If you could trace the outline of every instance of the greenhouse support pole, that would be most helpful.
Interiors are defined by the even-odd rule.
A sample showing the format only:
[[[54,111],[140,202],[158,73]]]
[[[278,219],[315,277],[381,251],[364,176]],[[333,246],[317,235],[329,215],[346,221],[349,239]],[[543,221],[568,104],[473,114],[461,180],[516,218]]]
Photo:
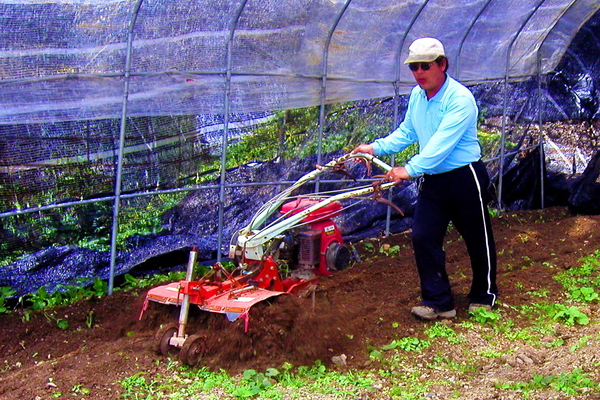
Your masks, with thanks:
[[[393,123],[392,131],[396,129],[400,123],[399,112],[399,106],[400,108],[399,99],[400,96],[399,91],[399,86],[396,81],[394,84],[394,102]],[[389,236],[391,233],[391,215],[392,211],[391,207],[386,207],[386,220],[385,227],[384,236]],[[393,187],[388,192],[388,201],[392,202],[393,194]],[[395,167],[395,154],[391,154],[391,159],[390,166]]]
[[[488,7],[492,0],[487,0],[483,6],[472,20],[464,34],[461,38],[458,48],[457,53],[456,62],[455,60],[456,68],[455,67],[456,74],[455,72],[456,79],[460,81],[460,71],[461,63],[460,65],[461,60],[462,50],[466,39],[472,30],[479,18]]]
[[[352,0],[346,0],[346,2],[336,17],[336,18],[328,33],[323,52],[323,64],[321,80],[320,111],[319,109],[319,125],[317,147],[317,164],[322,164],[322,144],[325,120],[325,110],[327,82],[328,68],[328,57],[330,44],[334,33],[341,19]],[[315,183],[315,193],[318,193],[320,189],[320,180],[318,176]]]
[[[506,54],[505,74],[504,83],[503,113],[502,122],[501,148],[499,172],[498,199],[498,206],[500,212],[502,208],[502,197],[504,166],[506,131],[507,108],[508,84],[510,73],[510,57],[514,44],[526,25],[544,2],[544,0],[540,0],[525,19],[509,43]]]
[[[543,210],[545,207],[545,155],[544,146],[543,123],[543,114],[542,112],[543,102],[541,101],[542,97],[542,70],[541,57],[539,49],[536,54],[537,58],[536,62],[538,74],[538,119],[540,136],[539,141],[540,170],[540,189],[541,193],[540,206]]]
[[[403,35],[397,50],[395,61],[396,78],[394,84],[394,108],[393,125],[392,130],[395,130],[398,126],[400,122],[399,113],[399,87],[401,71],[401,67],[404,65],[401,59],[402,57],[402,50],[404,47],[408,34],[414,25],[421,12],[425,7],[429,0],[425,0],[419,7],[417,11],[409,22],[406,30]],[[386,213],[386,219],[384,235],[389,237],[391,229],[391,208],[388,207]],[[388,191],[388,199],[391,203],[393,196],[393,188]],[[391,166],[395,168],[395,153],[391,157]]]
[[[507,108],[508,86],[508,76],[505,76],[503,90],[503,104],[501,132],[500,147],[498,181],[497,206],[500,214],[503,208],[502,205],[503,176],[504,172],[505,144],[506,130]]]
[[[229,118],[231,99],[232,62],[232,50],[235,31],[241,15],[246,5],[247,0],[243,0],[237,10],[230,24],[229,34],[227,44],[225,83],[224,116],[221,159],[218,210],[218,229],[217,252],[217,262],[220,262],[222,258],[223,235],[224,227],[224,214],[225,200],[227,145],[228,141]]]
[[[117,167],[114,196],[111,237],[110,266],[108,288],[108,294],[112,295],[114,284],[114,278],[116,259],[116,254],[118,230],[118,220],[120,209],[124,147],[127,118],[127,112],[129,89],[129,83],[131,68],[131,62],[133,39],[133,33],[141,5],[144,0],[138,0],[133,11],[127,34],[127,43],[125,64],[124,77],[124,88],[120,128]]]

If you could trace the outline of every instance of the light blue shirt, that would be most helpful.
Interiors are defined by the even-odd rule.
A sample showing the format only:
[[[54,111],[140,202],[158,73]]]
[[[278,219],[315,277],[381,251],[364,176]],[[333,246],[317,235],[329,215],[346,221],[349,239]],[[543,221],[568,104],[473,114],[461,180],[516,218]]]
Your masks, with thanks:
[[[387,136],[376,140],[372,144],[376,156],[384,154],[393,154],[401,151],[411,144],[418,141],[419,145],[419,153],[413,157],[405,166],[407,172],[412,178],[425,174],[437,174],[453,170],[479,160],[481,156],[481,151],[477,136],[477,123],[478,109],[473,95],[467,88],[449,76],[446,76],[446,80],[435,96],[428,100],[424,90],[418,86],[414,87],[410,95],[407,111],[404,120],[399,127]]]

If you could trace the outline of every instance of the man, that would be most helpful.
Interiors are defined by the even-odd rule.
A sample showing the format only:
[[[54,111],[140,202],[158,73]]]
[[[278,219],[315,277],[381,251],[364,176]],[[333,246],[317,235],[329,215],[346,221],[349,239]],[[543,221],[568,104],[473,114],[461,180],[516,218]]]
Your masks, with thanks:
[[[369,144],[360,145],[352,151],[377,155],[398,153],[412,143],[419,141],[419,153],[413,157],[403,166],[395,167],[385,175],[388,181],[400,181],[419,177],[419,190],[412,229],[412,239],[417,267],[420,279],[422,304],[411,309],[412,314],[422,319],[453,318],[456,314],[453,296],[445,265],[444,236],[451,221],[465,241],[471,261],[472,283],[469,295],[469,312],[481,307],[490,310],[494,305],[497,297],[496,274],[496,250],[487,205],[490,200],[488,190],[489,179],[485,166],[481,160],[480,147],[477,136],[477,121],[478,109],[473,95],[466,87],[447,75],[448,63],[442,43],[435,38],[422,38],[413,42],[409,48],[409,55],[406,61],[417,83],[411,93],[404,121],[392,133]]]

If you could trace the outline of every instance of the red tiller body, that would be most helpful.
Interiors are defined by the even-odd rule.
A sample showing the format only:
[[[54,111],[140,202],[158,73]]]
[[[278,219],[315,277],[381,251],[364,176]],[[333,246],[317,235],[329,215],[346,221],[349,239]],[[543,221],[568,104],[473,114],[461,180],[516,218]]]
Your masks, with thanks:
[[[318,232],[319,263],[315,267],[315,272],[319,275],[327,276],[332,274],[327,265],[327,251],[330,245],[337,243],[343,244],[343,238],[340,230],[332,219],[340,214],[343,207],[340,202],[336,201],[308,214],[302,221],[302,223],[307,223],[310,229],[306,231],[306,235],[315,234]],[[293,215],[302,211],[319,203],[322,199],[312,198],[299,198],[283,205],[281,209],[281,213],[287,215]]]

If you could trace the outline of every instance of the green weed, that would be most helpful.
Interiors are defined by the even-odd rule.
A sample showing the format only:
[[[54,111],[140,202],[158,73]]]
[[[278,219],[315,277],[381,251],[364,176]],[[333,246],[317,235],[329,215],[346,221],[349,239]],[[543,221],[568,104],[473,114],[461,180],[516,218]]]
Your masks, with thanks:
[[[553,320],[561,322],[567,325],[572,326],[576,324],[583,325],[588,325],[590,321],[588,316],[584,313],[580,311],[578,307],[572,306],[567,307],[561,304],[555,304],[554,306],[555,312],[552,318]]]
[[[159,382],[145,379],[143,371],[136,374],[121,381],[121,385],[125,391],[123,394],[123,398],[136,400],[147,399],[154,399],[159,390]]]
[[[431,339],[440,337],[445,338],[452,344],[456,344],[464,342],[464,340],[461,336],[456,333],[456,331],[447,325],[439,322],[436,322],[435,324],[425,330],[425,334]]]
[[[501,357],[504,354],[501,352],[496,350],[490,349],[486,349],[479,352],[480,355],[487,358],[491,358],[493,359]]]
[[[56,320],[57,327],[62,330],[66,330],[69,328],[69,324],[67,320],[62,318]]]
[[[588,346],[590,339],[591,339],[590,336],[584,336],[580,338],[579,338],[577,342],[570,348],[570,352],[575,352],[580,349],[585,347]]]
[[[388,244],[383,244],[378,251],[386,256],[392,256],[397,255],[400,251],[400,247],[399,245],[391,246]]]
[[[8,312],[8,308],[6,306],[6,301],[9,297],[10,298],[16,294],[16,291],[9,287],[5,286],[1,287],[0,288],[0,314],[3,314]]]
[[[373,243],[369,242],[364,242],[363,245],[364,249],[369,252],[372,253],[376,252],[375,251],[375,247]]]
[[[500,320],[501,316],[498,312],[492,310],[488,311],[483,307],[474,310],[469,313],[471,319],[481,324],[494,323]]]
[[[414,337],[404,337],[400,339],[394,340],[387,345],[382,346],[382,351],[387,351],[396,349],[400,349],[409,352],[419,352],[431,346],[431,342],[426,340],[422,340]]]
[[[576,301],[590,303],[599,299],[599,295],[598,294],[593,287],[572,287],[569,292],[569,296],[571,300]]]
[[[81,300],[86,300],[92,298],[99,298],[108,294],[108,284],[100,278],[94,278],[90,286],[64,285],[58,285],[55,291],[50,294],[44,286],[38,288],[37,292],[25,297],[25,301],[30,302],[32,310],[37,310],[71,304]],[[90,279],[82,279],[77,281],[81,284],[89,283]]]
[[[497,388],[508,390],[521,391],[527,395],[531,392],[537,390],[542,390],[550,388],[563,393],[571,395],[579,394],[584,389],[598,390],[598,383],[589,377],[589,374],[585,373],[580,368],[575,368],[571,373],[561,373],[557,375],[534,375],[529,382],[500,383],[496,384]]]
[[[505,334],[508,339],[512,341],[515,341],[519,340],[529,342],[536,340],[537,338],[528,328],[525,328],[521,329],[511,329],[506,331]]]
[[[342,373],[328,370],[319,360],[312,366],[299,366],[294,373],[294,367],[286,362],[280,369],[269,368],[262,372],[252,369],[245,370],[240,378],[230,377],[225,371],[213,372],[206,368],[192,369],[186,367],[174,368],[169,376],[158,376],[154,379],[150,379],[141,372],[121,381],[121,385],[125,391],[124,399],[159,399],[166,398],[176,400],[187,400],[193,398],[222,398],[222,396],[214,395],[210,393],[212,389],[219,388],[221,393],[227,393],[237,399],[252,398],[259,398],[276,400],[286,398],[283,391],[288,394],[293,393],[298,389],[305,389],[309,387],[312,393],[327,395],[335,394],[336,398],[355,398],[355,394],[358,389],[370,389],[373,385],[373,380],[362,373],[350,372]],[[304,398],[299,393],[294,398]]]
[[[548,348],[551,348],[563,346],[565,342],[564,339],[563,339],[558,338],[546,344],[547,349]]]
[[[244,370],[242,384],[234,389],[232,393],[235,397],[245,398],[254,396],[268,388],[272,387],[276,382],[275,378],[279,375],[279,371],[273,368],[269,368],[265,373],[259,373],[253,369]]]

